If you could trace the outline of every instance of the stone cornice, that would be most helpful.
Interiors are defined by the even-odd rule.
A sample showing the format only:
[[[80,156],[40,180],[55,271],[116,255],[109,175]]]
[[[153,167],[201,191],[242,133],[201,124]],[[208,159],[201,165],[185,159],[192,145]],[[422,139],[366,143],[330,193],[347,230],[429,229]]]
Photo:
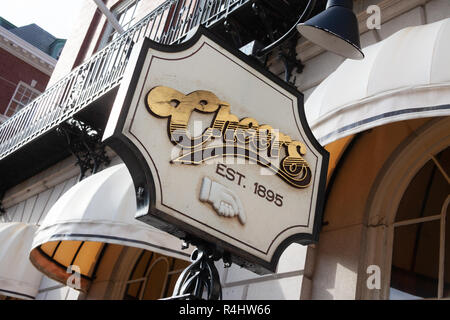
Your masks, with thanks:
[[[4,28],[0,26],[0,47],[16,57],[20,59],[44,73],[50,76],[54,70],[57,60],[50,56]]]

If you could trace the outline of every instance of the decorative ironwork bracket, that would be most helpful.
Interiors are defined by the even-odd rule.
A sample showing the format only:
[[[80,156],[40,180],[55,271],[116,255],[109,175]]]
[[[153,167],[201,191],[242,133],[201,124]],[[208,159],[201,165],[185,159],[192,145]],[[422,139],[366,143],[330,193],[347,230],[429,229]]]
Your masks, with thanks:
[[[106,165],[110,163],[110,160],[107,155],[105,149],[105,145],[101,143],[101,134],[98,130],[94,129],[82,121],[71,119],[58,126],[57,131],[66,138],[67,145],[69,150],[77,159],[77,164],[80,168],[80,176],[79,181],[82,181],[89,169],[94,174],[98,171],[102,164]]]
[[[297,21],[285,34],[276,40],[275,39],[274,29],[269,20],[266,19],[267,15],[263,6],[259,6],[255,2],[252,6],[253,11],[254,9],[255,14],[259,16],[266,30],[266,32],[272,43],[265,47],[258,50],[254,55],[261,60],[262,56],[267,56],[267,54],[277,48],[279,49],[278,57],[284,65],[285,71],[285,81],[294,86],[296,79],[289,81],[295,68],[299,74],[303,72],[304,66],[301,60],[297,59],[296,52],[296,47],[299,36],[296,28],[298,24],[307,20],[311,15],[315,7],[317,0],[309,0]]]
[[[0,201],[0,217],[6,214],[6,210],[4,208],[1,199]]]
[[[224,25],[225,31],[229,34],[230,34],[235,46],[237,47],[241,47],[242,45],[241,32],[243,32],[243,29],[237,21],[231,18],[229,18],[224,21]]]
[[[268,37],[273,43],[275,40],[274,29],[272,24],[270,20],[268,19],[268,15],[265,7],[256,3],[252,3],[252,9],[256,16],[258,16],[260,19]]]
[[[226,268],[231,266],[231,260],[229,254],[223,252],[218,250],[209,244],[201,243],[196,243],[197,249],[195,249],[191,255],[191,259],[192,263],[183,271],[176,282],[172,297],[161,300],[222,300],[222,289],[218,272],[214,262],[223,259]],[[189,245],[185,242],[182,247],[186,249]]]
[[[296,77],[292,82],[291,79],[294,69],[297,69],[297,73],[303,73],[304,65],[301,60],[297,58],[296,48],[297,42],[297,37],[294,37],[287,41],[285,48],[280,48],[280,53],[279,51],[278,57],[284,65],[285,71],[285,81],[290,84],[295,85]]]

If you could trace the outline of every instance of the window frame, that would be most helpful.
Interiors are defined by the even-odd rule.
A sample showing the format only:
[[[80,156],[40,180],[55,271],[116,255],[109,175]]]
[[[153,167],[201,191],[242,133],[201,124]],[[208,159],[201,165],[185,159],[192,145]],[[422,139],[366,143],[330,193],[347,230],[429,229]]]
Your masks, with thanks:
[[[445,282],[444,276],[445,270],[445,256],[446,222],[447,211],[450,203],[450,195],[448,195],[442,206],[440,213],[435,215],[412,219],[403,220],[393,223],[392,228],[392,233],[395,234],[396,228],[427,223],[425,222],[439,221],[440,225],[439,254],[439,260],[438,283],[438,290],[435,298],[428,298],[428,300],[437,299],[449,299],[450,297],[443,297]],[[445,171],[440,165],[435,156],[432,156],[431,158],[440,171],[449,183],[450,183],[448,176]],[[391,285],[388,289],[391,290]],[[419,297],[419,299],[425,299]]]
[[[175,268],[176,262],[177,260],[186,262],[188,266],[190,262],[185,260],[170,256],[166,256],[166,255],[155,252],[144,250],[142,250],[132,267],[129,274],[127,279],[124,283],[124,290],[122,294],[122,299],[139,300],[144,300],[144,295],[151,276],[154,268],[158,263],[165,262],[167,267],[167,271],[164,275],[164,281],[161,290],[159,299],[166,298],[165,293],[169,288],[170,282],[172,277],[175,276],[177,279],[185,269],[185,267],[181,268]],[[151,254],[150,258],[147,262],[144,269],[145,270],[144,275],[136,279],[132,279],[134,272],[146,253],[150,253]],[[136,297],[127,296],[128,292],[129,285],[136,283],[141,283],[140,284]],[[158,254],[159,256],[154,259],[153,254]],[[170,260],[170,259],[172,259],[172,264]]]
[[[30,85],[22,81],[19,81],[13,94],[9,102],[7,107],[3,113],[2,116],[8,118],[12,116],[28,105],[42,93],[38,90]],[[31,90],[30,91],[35,94],[35,96],[28,100],[29,101],[25,104],[24,104],[19,100],[16,99],[16,95],[19,93],[19,89],[23,87],[27,90]],[[8,115],[8,112],[11,108],[12,103],[16,103],[21,106],[19,109],[15,108],[14,112],[10,115]],[[22,97],[23,99],[23,94]]]

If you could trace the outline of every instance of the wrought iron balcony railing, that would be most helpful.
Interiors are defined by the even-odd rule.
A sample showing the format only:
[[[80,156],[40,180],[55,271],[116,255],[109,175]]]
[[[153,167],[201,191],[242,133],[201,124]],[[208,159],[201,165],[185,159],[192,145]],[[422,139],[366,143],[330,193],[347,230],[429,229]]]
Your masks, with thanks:
[[[47,90],[24,108],[0,125],[0,160],[6,157],[35,138],[53,129],[63,122],[69,119],[97,98],[120,84],[130,54],[134,43],[145,37],[164,44],[173,44],[178,42],[192,29],[201,24],[208,27],[224,18],[233,11],[251,0],[168,0],[161,5],[108,45]]]

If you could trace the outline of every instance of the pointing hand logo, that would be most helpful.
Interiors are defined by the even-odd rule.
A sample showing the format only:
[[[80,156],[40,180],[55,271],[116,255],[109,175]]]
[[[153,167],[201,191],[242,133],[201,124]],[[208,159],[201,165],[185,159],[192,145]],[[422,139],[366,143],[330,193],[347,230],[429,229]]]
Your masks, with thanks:
[[[201,201],[211,203],[216,212],[221,216],[228,217],[233,217],[237,216],[241,224],[245,224],[246,220],[246,216],[241,202],[237,195],[234,192],[223,185],[214,181],[207,177],[204,177],[203,179],[199,197]]]

